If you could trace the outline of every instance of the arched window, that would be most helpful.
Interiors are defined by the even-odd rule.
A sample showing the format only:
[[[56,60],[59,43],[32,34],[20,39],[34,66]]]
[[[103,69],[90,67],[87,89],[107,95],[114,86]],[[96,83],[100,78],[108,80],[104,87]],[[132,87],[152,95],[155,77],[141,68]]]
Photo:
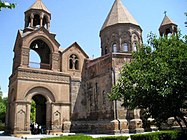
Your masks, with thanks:
[[[117,44],[115,42],[112,46],[112,52],[117,52]]]
[[[120,49],[124,52],[128,52],[129,50],[128,45],[125,41],[125,43],[123,43],[121,47],[123,47]]]
[[[42,69],[49,69],[51,68],[50,61],[51,51],[49,47],[43,40],[39,39],[38,39],[34,41],[33,41],[30,46],[30,56],[29,60],[30,62],[29,66],[33,68],[37,68],[40,67]],[[37,54],[37,56],[41,59],[37,60],[31,58],[37,57],[36,56]],[[32,57],[32,54],[36,55],[34,57]],[[34,67],[31,66],[33,66],[34,63]],[[38,66],[35,65],[40,65]],[[32,65],[30,65],[31,63]]]
[[[34,14],[33,25],[35,27],[39,27],[40,25],[40,17],[37,13],[35,16]]]
[[[107,54],[108,52],[107,45],[105,48],[105,52],[103,53]]]
[[[40,56],[37,54],[38,53],[33,50],[30,50],[30,54],[29,58],[30,56],[29,60],[30,62],[29,63],[29,67],[32,68],[40,68],[40,62],[41,64]]]
[[[133,44],[133,51],[137,51],[137,43],[135,41]]]
[[[76,70],[80,69],[79,68],[79,62],[78,58],[75,54],[71,54],[73,55],[70,55],[69,62],[69,69]]]
[[[47,16],[44,16],[42,26],[43,24],[43,28],[44,26],[47,30],[47,24],[48,20]]]

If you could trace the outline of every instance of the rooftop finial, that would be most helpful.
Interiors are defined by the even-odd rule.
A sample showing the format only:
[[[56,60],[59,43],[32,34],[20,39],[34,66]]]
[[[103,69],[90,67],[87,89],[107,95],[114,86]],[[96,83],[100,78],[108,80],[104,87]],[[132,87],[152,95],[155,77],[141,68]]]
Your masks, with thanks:
[[[164,11],[165,16],[166,16],[167,12],[168,11]]]

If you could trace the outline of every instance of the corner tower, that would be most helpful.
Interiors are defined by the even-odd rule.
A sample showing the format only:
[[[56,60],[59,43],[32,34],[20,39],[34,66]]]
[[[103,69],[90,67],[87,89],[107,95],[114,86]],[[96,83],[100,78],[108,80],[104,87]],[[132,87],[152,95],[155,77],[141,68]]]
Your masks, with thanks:
[[[101,44],[101,55],[105,55],[109,53],[131,53],[132,51],[136,51],[137,44],[141,44],[142,42],[142,30],[140,26],[127,9],[122,3],[121,0],[115,0],[115,1],[103,25],[100,32]]]
[[[166,15],[166,11],[165,14],[165,15],[163,20],[159,28],[159,30],[160,36],[164,36],[162,35],[167,36],[169,34],[176,34],[177,32],[177,25]]]

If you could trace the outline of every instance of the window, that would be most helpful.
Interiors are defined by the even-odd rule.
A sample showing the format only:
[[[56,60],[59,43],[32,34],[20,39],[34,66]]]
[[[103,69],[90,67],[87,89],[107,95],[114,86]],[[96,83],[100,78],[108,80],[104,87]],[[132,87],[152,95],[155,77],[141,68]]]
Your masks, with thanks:
[[[135,41],[133,44],[133,51],[137,51],[137,43]]]
[[[105,54],[107,54],[108,53],[107,46],[105,48]]]
[[[128,44],[126,42],[122,44],[122,51],[124,52],[128,52],[129,51],[128,46]]]
[[[78,58],[75,54],[71,54],[73,55],[70,55],[69,62],[69,69],[76,70],[80,69],[79,68],[79,62]]]
[[[112,46],[112,52],[117,52],[117,44],[115,42]]]

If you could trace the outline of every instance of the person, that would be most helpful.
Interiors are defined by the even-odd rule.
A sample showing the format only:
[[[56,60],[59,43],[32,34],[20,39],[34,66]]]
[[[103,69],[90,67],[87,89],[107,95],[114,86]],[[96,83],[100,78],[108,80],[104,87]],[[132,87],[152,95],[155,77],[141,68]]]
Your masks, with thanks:
[[[42,134],[42,126],[40,124],[38,127],[38,133],[41,134]]]
[[[34,132],[34,123],[31,122],[30,126],[31,132],[32,135]]]
[[[34,134],[37,134],[38,132],[38,124],[36,122],[34,125]]]

